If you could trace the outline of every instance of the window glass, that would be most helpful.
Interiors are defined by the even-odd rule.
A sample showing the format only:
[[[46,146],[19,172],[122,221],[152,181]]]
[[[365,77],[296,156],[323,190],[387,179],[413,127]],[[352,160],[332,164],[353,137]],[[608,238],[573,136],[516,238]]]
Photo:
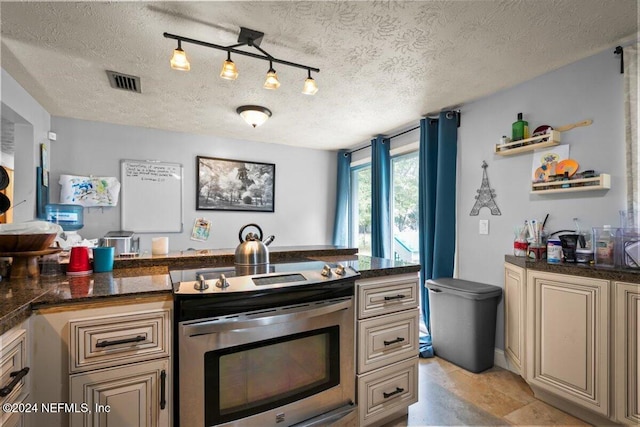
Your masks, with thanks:
[[[358,248],[359,255],[371,255],[371,167],[368,163],[367,165],[356,167],[352,169],[351,183],[352,187],[351,192],[351,219],[350,246]]]
[[[419,263],[418,224],[418,152],[411,153],[398,156],[392,158],[392,209],[393,213],[392,234],[392,246],[395,259],[413,263]]]

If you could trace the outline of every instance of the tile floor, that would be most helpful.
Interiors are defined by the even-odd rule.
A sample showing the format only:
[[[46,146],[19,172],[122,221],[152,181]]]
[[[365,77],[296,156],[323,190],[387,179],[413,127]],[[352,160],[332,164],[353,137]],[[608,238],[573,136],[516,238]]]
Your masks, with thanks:
[[[384,427],[419,426],[496,426],[500,425],[533,426],[584,426],[588,424],[535,398],[531,390],[522,378],[505,369],[496,367],[478,374],[471,373],[438,357],[427,359],[420,359],[419,378],[419,402],[409,407],[409,416],[389,423]]]

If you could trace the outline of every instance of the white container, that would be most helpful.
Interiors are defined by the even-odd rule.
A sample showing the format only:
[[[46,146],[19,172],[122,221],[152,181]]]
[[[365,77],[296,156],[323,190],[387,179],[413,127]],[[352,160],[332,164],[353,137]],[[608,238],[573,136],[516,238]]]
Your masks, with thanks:
[[[168,237],[157,237],[152,239],[152,255],[164,255],[168,254],[169,250],[169,242]]]
[[[548,239],[547,244],[547,263],[558,264],[562,262],[562,247],[560,239],[556,239],[552,238],[553,239]]]

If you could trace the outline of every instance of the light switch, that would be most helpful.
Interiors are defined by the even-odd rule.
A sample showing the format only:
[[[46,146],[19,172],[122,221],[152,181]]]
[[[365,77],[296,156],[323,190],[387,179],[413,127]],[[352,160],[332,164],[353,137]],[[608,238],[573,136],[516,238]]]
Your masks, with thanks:
[[[489,220],[479,220],[479,234],[484,235],[488,235],[489,233]]]

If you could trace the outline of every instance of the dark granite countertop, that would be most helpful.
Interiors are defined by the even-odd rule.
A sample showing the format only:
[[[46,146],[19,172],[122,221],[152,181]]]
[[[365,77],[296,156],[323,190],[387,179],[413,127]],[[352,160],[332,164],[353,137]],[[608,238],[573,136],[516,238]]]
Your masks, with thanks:
[[[593,265],[577,263],[571,263],[549,264],[544,260],[536,261],[526,257],[518,257],[511,255],[505,255],[505,261],[511,264],[519,266],[523,268],[541,271],[600,279],[615,281],[620,281],[640,284],[640,270],[616,268],[597,267]]]
[[[226,253],[221,254],[219,258],[209,252],[206,256],[187,255],[189,262],[165,262],[169,258],[183,258],[168,256],[155,265],[144,258],[143,265],[118,264],[114,271],[109,273],[99,273],[83,276],[67,276],[41,277],[37,279],[19,279],[0,282],[0,334],[28,318],[33,310],[62,305],[77,305],[81,309],[83,304],[104,301],[118,302],[118,298],[147,297],[162,295],[171,295],[172,287],[169,270],[202,266],[233,266],[233,257]],[[362,278],[369,278],[415,272],[420,271],[420,266],[397,261],[352,254],[353,249],[337,249],[331,246],[321,250],[313,249],[319,247],[297,247],[290,251],[274,252],[281,255],[270,256],[272,262],[281,262],[307,260],[316,260],[350,265],[360,271]]]
[[[231,249],[216,249],[194,250],[175,252],[164,255],[154,255],[144,254],[134,257],[115,257],[114,268],[126,268],[164,265],[173,270],[178,269],[196,268],[201,266],[218,267],[233,265],[235,260],[235,248]],[[341,256],[357,254],[357,248],[341,247],[329,245],[314,245],[310,246],[295,246],[269,247],[269,257],[271,263],[284,262],[317,256]]]

